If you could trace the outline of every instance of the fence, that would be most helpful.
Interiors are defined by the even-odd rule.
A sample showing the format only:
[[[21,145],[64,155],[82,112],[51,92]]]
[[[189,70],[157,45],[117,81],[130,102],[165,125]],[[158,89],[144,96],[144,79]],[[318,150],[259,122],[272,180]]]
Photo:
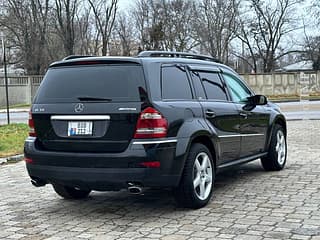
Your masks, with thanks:
[[[44,76],[9,76],[8,79],[9,101],[10,105],[23,104],[30,104],[40,84],[43,77]],[[5,97],[5,81],[4,77],[0,77],[0,107],[1,107],[5,106],[6,102]]]
[[[261,74],[246,74],[242,76],[253,89],[257,93],[263,94],[268,96],[283,95],[295,95],[299,96],[304,95],[310,95],[320,93],[320,72],[310,72],[306,73],[302,72],[293,72],[291,73],[283,73]]]
[[[294,95],[298,96],[314,94],[320,94],[320,72],[310,72],[306,73],[300,72],[295,72],[293,73],[283,73],[261,74],[244,74],[242,76],[253,89],[257,93],[269,96],[282,95]],[[9,94],[9,101],[10,105],[23,104],[30,104],[42,80],[43,76],[8,76]],[[5,84],[4,77],[0,77],[0,107],[5,106]]]

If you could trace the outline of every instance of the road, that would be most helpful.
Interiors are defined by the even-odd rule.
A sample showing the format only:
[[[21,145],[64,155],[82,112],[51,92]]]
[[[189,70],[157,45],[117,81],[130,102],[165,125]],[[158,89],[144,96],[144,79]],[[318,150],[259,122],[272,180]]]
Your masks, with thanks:
[[[285,115],[288,121],[289,120],[300,120],[304,119],[305,120],[309,119],[313,120],[316,119],[320,119],[320,101],[302,101],[300,102],[299,102],[278,103]],[[28,119],[28,110],[30,109],[16,109],[15,112],[11,112],[10,114],[11,122],[14,123],[27,123]],[[4,110],[0,110],[0,125],[5,124],[6,124],[7,119],[6,114]]]
[[[28,121],[28,112],[11,112],[10,115],[10,122],[13,123],[27,123]],[[7,114],[5,113],[0,113],[0,125],[6,124],[7,122]]]
[[[53,240],[76,239],[92,239],[103,240],[107,239],[128,240],[132,239],[193,240],[215,239],[222,240],[270,240],[275,239],[320,240],[320,190],[319,186],[320,172],[320,121],[288,121],[288,156],[287,165],[283,171],[265,172],[258,161],[243,165],[217,175],[213,199],[206,207],[198,210],[190,210],[177,207],[174,202],[169,190],[156,190],[148,191],[143,195],[129,195],[126,191],[116,192],[93,192],[88,199],[77,201],[63,200],[55,194],[51,186],[36,188],[31,185],[23,162],[0,166],[0,187],[1,191],[0,206],[0,239],[42,239]]]

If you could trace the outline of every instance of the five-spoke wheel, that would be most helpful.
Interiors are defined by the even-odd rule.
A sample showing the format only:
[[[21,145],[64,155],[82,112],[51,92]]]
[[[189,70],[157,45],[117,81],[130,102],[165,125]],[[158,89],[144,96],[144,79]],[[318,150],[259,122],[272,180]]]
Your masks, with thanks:
[[[283,127],[280,125],[276,124],[272,133],[270,145],[268,155],[265,157],[261,158],[261,162],[264,169],[268,171],[280,170],[283,169],[286,163],[287,154],[287,150],[286,135],[285,135]]]
[[[215,171],[213,159],[211,153],[205,145],[198,143],[194,143],[191,147],[187,157],[184,169],[181,178],[179,186],[174,190],[174,194],[177,201],[180,205],[191,208],[199,208],[205,206],[209,201],[211,197],[213,189],[215,177]]]
[[[194,163],[193,176],[193,182],[194,190],[199,199],[204,200],[208,197],[211,191],[212,187],[212,167],[211,162],[208,155],[204,152],[200,152],[197,156]]]

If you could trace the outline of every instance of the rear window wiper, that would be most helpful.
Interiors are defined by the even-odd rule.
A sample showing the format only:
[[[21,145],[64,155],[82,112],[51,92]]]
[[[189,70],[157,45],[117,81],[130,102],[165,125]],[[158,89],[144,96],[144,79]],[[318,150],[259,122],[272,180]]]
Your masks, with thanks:
[[[112,101],[112,99],[108,98],[101,97],[87,96],[80,96],[76,98],[81,101]]]

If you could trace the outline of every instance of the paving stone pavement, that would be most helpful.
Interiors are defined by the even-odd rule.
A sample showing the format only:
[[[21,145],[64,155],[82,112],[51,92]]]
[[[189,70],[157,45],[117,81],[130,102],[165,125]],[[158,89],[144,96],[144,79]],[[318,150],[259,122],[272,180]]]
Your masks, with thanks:
[[[30,183],[23,162],[0,166],[0,239],[47,239],[51,240],[68,239],[123,239],[160,239],[169,240],[192,239],[242,239],[246,240],[257,239],[303,239],[320,240],[320,121],[288,121],[288,160],[286,168],[279,172],[265,172],[258,161],[235,168],[219,175],[215,185],[214,197],[208,206],[199,210],[190,210],[176,207],[169,190],[153,190],[139,196],[129,195],[126,191],[101,193],[95,191],[87,200],[75,201],[63,200],[54,193],[51,186],[40,188],[34,188]]]

